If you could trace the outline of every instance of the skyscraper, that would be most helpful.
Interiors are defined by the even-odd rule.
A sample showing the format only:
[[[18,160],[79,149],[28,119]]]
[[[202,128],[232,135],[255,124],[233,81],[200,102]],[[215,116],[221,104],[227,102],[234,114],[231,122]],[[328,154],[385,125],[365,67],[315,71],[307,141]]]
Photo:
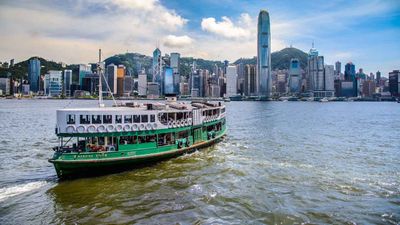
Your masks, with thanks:
[[[179,68],[180,54],[178,53],[171,53],[170,63],[170,67],[173,69],[173,76],[174,92],[178,94],[179,94],[179,90],[180,76]]]
[[[107,66],[107,78],[108,87],[105,85],[105,90],[106,92],[111,91],[111,92],[113,95],[117,94],[117,66],[113,64],[111,64]],[[108,89],[109,86],[110,90],[108,90]]]
[[[253,96],[257,94],[256,92],[257,88],[256,68],[255,65],[247,64],[245,67],[244,88],[244,92],[246,96]]]
[[[227,97],[231,97],[237,95],[237,67],[233,65],[226,67],[226,77],[227,81],[226,88],[226,95]]]
[[[300,91],[300,83],[301,75],[300,64],[299,59],[295,58],[291,59],[289,71],[289,92],[292,93],[299,93]]]
[[[345,69],[344,74],[345,80],[350,81],[354,81],[355,79],[355,65],[351,62],[350,62],[345,65]]]
[[[325,65],[324,70],[324,90],[329,91],[334,91],[334,76],[335,78],[334,71],[334,66],[332,65]]]
[[[41,65],[40,60],[36,58],[34,58],[29,60],[28,75],[28,79],[30,86],[30,91],[37,93],[39,90],[39,82]]]
[[[174,86],[173,68],[169,67],[165,67],[164,72],[164,88],[165,94],[176,94]]]
[[[72,96],[73,94],[72,92],[71,94],[71,89],[70,87],[72,83],[72,70],[64,70],[63,79],[63,94],[66,96]]]
[[[341,62],[337,61],[335,64],[335,79],[340,79],[341,71]]]
[[[157,47],[153,52],[152,72],[153,74],[152,81],[160,84],[160,88],[162,85],[162,59],[161,52]]]
[[[257,73],[256,80],[257,86],[255,91],[257,92],[259,96],[270,97],[271,87],[271,67],[270,69],[271,61],[271,49],[270,45],[271,41],[270,26],[270,21],[268,12],[265,10],[261,10],[258,17],[257,45]]]

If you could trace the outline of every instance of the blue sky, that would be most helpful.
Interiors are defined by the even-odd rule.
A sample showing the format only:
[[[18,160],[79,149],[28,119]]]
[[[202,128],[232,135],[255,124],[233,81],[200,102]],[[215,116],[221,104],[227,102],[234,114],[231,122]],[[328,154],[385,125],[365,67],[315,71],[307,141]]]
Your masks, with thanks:
[[[400,0],[328,1],[313,0],[295,1],[278,1],[188,0],[181,1],[165,0],[57,0],[21,1],[1,0],[0,5],[0,62],[14,58],[18,61],[36,55],[57,61],[69,63],[84,63],[96,61],[96,49],[103,48],[105,58],[111,55],[128,51],[149,55],[157,45],[163,53],[180,52],[182,56],[190,56],[221,60],[227,59],[231,61],[241,57],[251,57],[256,55],[256,23],[259,9],[269,10],[271,20],[272,50],[275,51],[291,45],[307,52],[310,48],[313,41],[320,54],[325,56],[325,63],[332,64],[338,60],[344,64],[350,60],[359,68],[363,68],[367,73],[379,70],[386,76],[389,71],[400,68]]]

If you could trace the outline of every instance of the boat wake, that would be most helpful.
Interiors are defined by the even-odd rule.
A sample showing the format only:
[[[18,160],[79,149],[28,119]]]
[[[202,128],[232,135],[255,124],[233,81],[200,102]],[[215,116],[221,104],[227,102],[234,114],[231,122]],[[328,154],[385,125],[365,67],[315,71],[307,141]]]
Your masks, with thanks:
[[[18,195],[35,190],[40,188],[46,185],[48,183],[45,181],[36,181],[34,182],[20,184],[8,187],[0,188],[0,202],[1,202],[11,197]]]

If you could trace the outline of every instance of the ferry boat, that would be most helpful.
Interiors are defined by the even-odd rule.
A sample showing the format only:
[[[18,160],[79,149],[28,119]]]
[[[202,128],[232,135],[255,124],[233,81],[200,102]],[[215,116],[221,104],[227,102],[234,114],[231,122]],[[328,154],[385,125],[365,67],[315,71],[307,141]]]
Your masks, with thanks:
[[[100,174],[123,170],[147,163],[161,160],[192,152],[200,148],[209,146],[221,140],[226,133],[225,106],[220,102],[214,102],[198,101],[189,103],[177,102],[175,96],[168,96],[165,102],[159,103],[137,103],[129,102],[123,105],[116,105],[106,108],[102,102],[101,91],[99,97],[99,107],[90,108],[62,109],[57,110],[57,122],[55,132],[59,139],[59,145],[53,148],[55,152],[49,162],[53,164],[59,178],[63,178],[91,174]],[[102,90],[100,80],[98,89]]]

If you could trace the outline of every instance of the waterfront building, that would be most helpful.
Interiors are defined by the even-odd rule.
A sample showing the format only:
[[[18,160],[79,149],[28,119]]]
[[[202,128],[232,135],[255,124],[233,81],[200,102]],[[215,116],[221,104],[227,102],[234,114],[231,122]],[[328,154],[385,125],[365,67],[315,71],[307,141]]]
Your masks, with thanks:
[[[256,71],[256,67],[255,65],[247,64],[245,67],[244,88],[244,92],[246,96],[256,96],[257,94],[257,84]]]
[[[335,80],[337,79],[341,79],[341,63],[342,62],[338,61],[336,62],[335,63]]]
[[[72,70],[64,70],[63,77],[63,94],[66,96],[72,96],[71,90],[72,78]]]
[[[110,89],[109,91],[107,87],[108,86],[103,87],[103,90],[106,90],[106,92],[110,92],[114,95],[118,94],[117,93],[117,74],[118,68],[116,65],[112,64],[111,64],[107,66],[106,77],[107,82]]]
[[[346,64],[345,67],[344,77],[346,81],[354,81],[355,79],[355,65],[351,62],[350,62]]]
[[[200,92],[201,88],[202,89],[201,85],[202,81],[199,70],[194,70],[196,71],[192,71],[191,80],[191,97],[201,97]]]
[[[210,78],[210,74],[209,70],[205,69],[201,70],[200,71],[200,90],[199,97],[209,97],[210,95],[210,86],[211,82]]]
[[[257,45],[257,69],[256,84],[257,84],[255,92],[260,96],[269,98],[270,96],[272,84],[271,77],[271,45],[270,20],[268,12],[265,10],[261,10],[258,16]]]
[[[0,78],[0,89],[2,93],[2,95],[10,95],[10,78]]]
[[[180,62],[180,54],[178,53],[171,53],[170,60],[170,67],[172,68],[173,72],[173,78],[174,92],[178,94],[180,93],[179,89],[179,85],[181,81],[180,78],[179,66]]]
[[[89,92],[90,94],[94,94],[98,93],[99,80],[99,76],[96,74],[88,74],[82,79],[82,83],[81,90]]]
[[[382,72],[378,71],[376,73],[376,81],[378,85],[381,83],[381,73]]]
[[[28,81],[30,85],[30,90],[35,93],[39,92],[40,90],[40,80],[41,64],[39,59],[37,58],[33,58],[29,60],[28,73]]]
[[[91,67],[91,65],[84,64],[80,64],[78,70],[79,68],[79,76],[78,74],[79,78],[79,85],[81,86],[83,85],[82,81],[85,76],[88,75],[92,74]]]
[[[59,71],[51,70],[45,75],[44,84],[44,94],[52,97],[56,97],[61,95],[62,89],[62,71]]]
[[[179,91],[181,96],[186,96],[190,95],[190,93],[189,84],[186,82],[180,82],[179,86],[180,85]]]
[[[226,84],[226,97],[230,97],[238,95],[237,94],[237,76],[238,78],[237,71],[237,67],[233,65],[231,65],[226,67],[226,77],[227,81]]]
[[[153,99],[158,98],[159,98],[161,93],[160,92],[160,87],[159,83],[153,82],[148,82],[147,85],[147,98]]]
[[[339,80],[335,80],[335,89],[336,97],[354,97],[353,81]]]
[[[173,68],[169,67],[165,67],[164,70],[164,90],[165,94],[176,94],[175,89],[174,79]]]
[[[131,76],[125,76],[124,79],[123,90],[124,94],[130,96],[130,95],[134,89],[134,78]]]
[[[376,86],[376,84],[374,80],[365,80],[367,81],[363,81],[362,86],[362,96],[365,97],[372,97],[375,92]]]
[[[289,75],[289,85],[288,83],[290,93],[295,94],[300,92],[300,88],[301,72],[299,59],[295,58],[294,58],[290,60]]]
[[[334,92],[334,82],[335,78],[334,71],[334,66],[332,65],[325,65],[324,68],[324,82],[325,82],[324,86],[324,90],[326,91],[330,91]],[[333,93],[331,93],[330,96],[331,98],[333,95]]]
[[[140,74],[138,76],[138,95],[141,96],[146,96],[147,94],[147,75],[143,69]]]
[[[389,91],[393,97],[394,96],[399,97],[400,95],[400,74],[399,70],[394,70],[391,72],[389,72]]]
[[[160,49],[156,48],[153,52],[152,70],[152,74],[153,74],[152,78],[152,82],[155,82],[160,84],[160,87],[163,86],[162,83],[162,63],[163,63]]]

